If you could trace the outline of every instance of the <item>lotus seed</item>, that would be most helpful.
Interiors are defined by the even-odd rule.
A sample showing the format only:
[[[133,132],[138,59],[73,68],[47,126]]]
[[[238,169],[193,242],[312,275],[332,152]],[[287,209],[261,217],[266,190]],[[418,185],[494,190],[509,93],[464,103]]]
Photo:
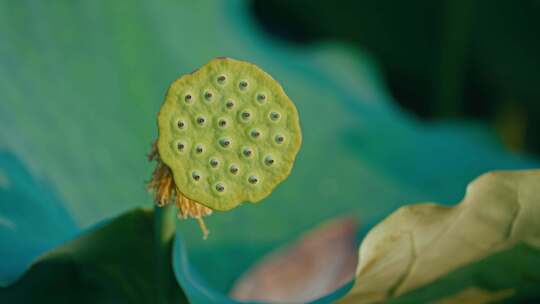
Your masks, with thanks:
[[[239,86],[241,90],[242,88],[242,90],[247,88],[248,86],[248,82],[246,81],[240,81]]]
[[[256,130],[252,130],[250,133],[251,137],[256,138],[260,137],[261,134],[260,131],[259,131],[255,129]]]
[[[215,187],[218,192],[223,192],[225,189],[224,185],[220,183],[217,183]]]
[[[242,112],[242,114],[241,115],[244,120],[248,120],[251,116],[251,113],[246,111],[247,112]]]
[[[275,162],[275,160],[271,157],[273,156],[267,156],[265,159],[265,164],[268,166],[272,166]]]
[[[226,76],[222,75],[220,75],[217,79],[218,83],[223,84],[226,80]]]
[[[201,177],[199,173],[195,171],[193,172],[192,173],[192,178],[196,181],[200,180]]]
[[[179,151],[183,151],[185,147],[185,144],[181,143],[177,143],[177,148]]]
[[[266,100],[266,95],[262,94],[258,94],[257,97],[257,101],[261,104],[265,102]]]
[[[204,147],[201,145],[197,145],[196,149],[196,153],[198,154],[202,154],[204,151]]]
[[[184,99],[186,103],[191,103],[192,99],[192,95],[188,94],[186,94]]]
[[[229,171],[233,174],[237,174],[239,170],[239,168],[235,165],[231,165]]]
[[[181,120],[180,119],[177,123],[177,125],[179,129],[183,129],[185,126],[185,122]]]
[[[231,142],[229,139],[223,138],[225,139],[221,139],[220,142],[219,142],[222,147],[226,148],[230,146]]]
[[[218,122],[218,126],[222,128],[226,127],[227,125],[227,121],[224,119],[220,119]]]
[[[246,157],[251,157],[253,153],[253,150],[250,148],[245,148],[243,151],[243,155]]]
[[[211,101],[213,96],[214,95],[210,92],[206,92],[204,95],[204,96],[207,101]]]
[[[276,121],[280,119],[281,115],[277,112],[271,112],[270,114],[270,118],[272,121]]]
[[[210,162],[211,167],[216,168],[218,167],[219,163],[219,161],[215,159],[211,159]]]
[[[202,126],[204,125],[206,120],[205,119],[204,117],[200,116],[197,118],[197,123]]]
[[[232,109],[234,106],[235,105],[233,101],[229,100],[226,104],[226,106],[228,109]]]
[[[285,139],[284,136],[280,135],[277,135],[275,138],[276,143],[281,144],[283,143]]]
[[[259,181],[257,176],[251,176],[248,178],[248,182],[251,184],[257,184],[258,182]]]

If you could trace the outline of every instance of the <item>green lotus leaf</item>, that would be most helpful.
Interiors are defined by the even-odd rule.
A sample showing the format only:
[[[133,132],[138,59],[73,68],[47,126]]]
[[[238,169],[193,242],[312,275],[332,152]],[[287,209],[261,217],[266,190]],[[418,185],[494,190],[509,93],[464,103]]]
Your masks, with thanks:
[[[155,303],[159,293],[165,294],[166,303],[188,303],[181,289],[176,282],[171,267],[164,277],[166,281],[156,279],[155,266],[155,256],[152,250],[156,241],[153,232],[152,210],[135,209],[93,228],[82,235],[50,251],[35,261],[23,278],[6,288],[0,289],[0,302],[5,303]],[[170,250],[165,260],[170,264]]]

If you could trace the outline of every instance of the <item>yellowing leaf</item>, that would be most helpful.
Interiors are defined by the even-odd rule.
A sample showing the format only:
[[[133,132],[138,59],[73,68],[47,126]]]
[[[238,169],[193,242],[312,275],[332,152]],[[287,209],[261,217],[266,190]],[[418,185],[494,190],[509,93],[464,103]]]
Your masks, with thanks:
[[[372,303],[387,300],[401,295],[432,282],[454,270],[522,242],[533,247],[540,248],[540,170],[510,172],[496,172],[484,174],[471,183],[462,202],[453,207],[444,207],[431,203],[405,206],[399,209],[370,231],[360,247],[356,283],[341,303]]]

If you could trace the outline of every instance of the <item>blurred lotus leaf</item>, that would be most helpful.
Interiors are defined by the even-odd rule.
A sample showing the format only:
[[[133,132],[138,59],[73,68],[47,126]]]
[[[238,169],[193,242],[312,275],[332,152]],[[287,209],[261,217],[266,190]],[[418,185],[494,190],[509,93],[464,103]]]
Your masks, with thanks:
[[[0,147],[11,160],[1,163],[0,176],[11,188],[1,188],[0,260],[10,262],[9,267],[0,267],[0,281],[5,285],[18,278],[36,257],[83,232],[95,223],[151,201],[143,188],[152,168],[145,158],[157,131],[155,117],[170,81],[217,56],[227,56],[256,63],[279,81],[297,106],[301,118],[304,143],[290,178],[261,204],[214,215],[206,222],[213,236],[205,243],[193,222],[179,222],[173,250],[174,272],[189,299],[192,303],[235,302],[226,295],[240,274],[267,252],[289,242],[323,221],[345,213],[360,218],[366,229],[406,202],[432,200],[447,202],[457,201],[467,181],[488,170],[529,168],[538,164],[532,159],[507,153],[483,127],[465,123],[420,123],[400,110],[390,96],[372,59],[360,51],[337,44],[323,44],[300,48],[273,40],[262,31],[248,8],[247,1],[156,1],[127,4],[122,1],[76,1],[56,0],[52,1],[0,2],[0,95]],[[59,227],[48,226],[53,212],[60,217]],[[118,234],[117,241],[127,236]]]
[[[171,267],[166,277],[168,285],[159,285],[154,272],[155,255],[151,249],[154,244],[153,233],[152,210],[134,209],[109,222],[93,228],[84,235],[62,245],[42,256],[34,262],[24,277],[9,287],[0,291],[1,303],[156,303],[157,293],[166,290],[167,303],[188,303],[176,282]]]
[[[484,174],[471,183],[462,202],[456,206],[448,207],[429,203],[402,207],[372,229],[367,235],[360,248],[356,280],[353,288],[341,303],[376,303],[399,297],[409,292],[433,282],[464,265],[477,262],[453,276],[463,278],[458,285],[450,279],[443,279],[450,285],[445,289],[439,287],[440,298],[446,293],[450,295],[466,288],[478,287],[514,291],[508,297],[519,296],[524,300],[533,301],[531,297],[540,298],[540,292],[536,289],[531,291],[531,287],[540,283],[540,207],[540,170],[510,172],[496,172]],[[438,298],[428,298],[417,297],[416,303],[434,302]],[[487,294],[479,292],[472,293],[467,294],[478,301]],[[484,272],[482,276],[477,274],[479,268]],[[490,269],[490,273],[485,273],[486,267]],[[497,256],[490,256],[506,250]],[[510,266],[513,270],[506,272]],[[531,293],[525,295],[521,291]],[[523,244],[513,248],[517,244]]]
[[[61,244],[65,238],[72,237],[76,234],[77,227],[74,221],[48,183],[32,175],[15,156],[0,150],[0,261],[0,286],[4,286],[25,270],[33,259],[45,251]]]
[[[358,260],[356,238],[358,223],[354,218],[344,217],[330,220],[306,234],[289,246],[277,249],[264,257],[237,280],[230,292],[231,297],[240,301],[257,301],[271,303],[305,303],[322,297],[345,285],[354,278],[354,271]]]

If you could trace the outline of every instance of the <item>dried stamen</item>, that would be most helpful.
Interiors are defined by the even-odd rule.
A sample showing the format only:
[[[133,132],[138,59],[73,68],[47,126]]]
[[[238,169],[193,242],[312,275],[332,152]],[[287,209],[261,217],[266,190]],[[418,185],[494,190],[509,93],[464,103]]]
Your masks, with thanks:
[[[149,162],[150,161],[156,160],[156,166],[152,174],[152,178],[147,186],[148,191],[153,192],[154,200],[157,206],[161,207],[174,202],[178,208],[178,218],[184,219],[191,218],[196,218],[203,233],[203,237],[205,240],[208,236],[209,232],[204,223],[202,217],[205,216],[211,215],[212,211],[213,210],[193,200],[184,197],[183,194],[179,192],[172,176],[172,171],[161,160],[157,151],[157,146],[155,142],[148,157]],[[195,172],[191,176],[196,180],[200,179],[200,175]]]

